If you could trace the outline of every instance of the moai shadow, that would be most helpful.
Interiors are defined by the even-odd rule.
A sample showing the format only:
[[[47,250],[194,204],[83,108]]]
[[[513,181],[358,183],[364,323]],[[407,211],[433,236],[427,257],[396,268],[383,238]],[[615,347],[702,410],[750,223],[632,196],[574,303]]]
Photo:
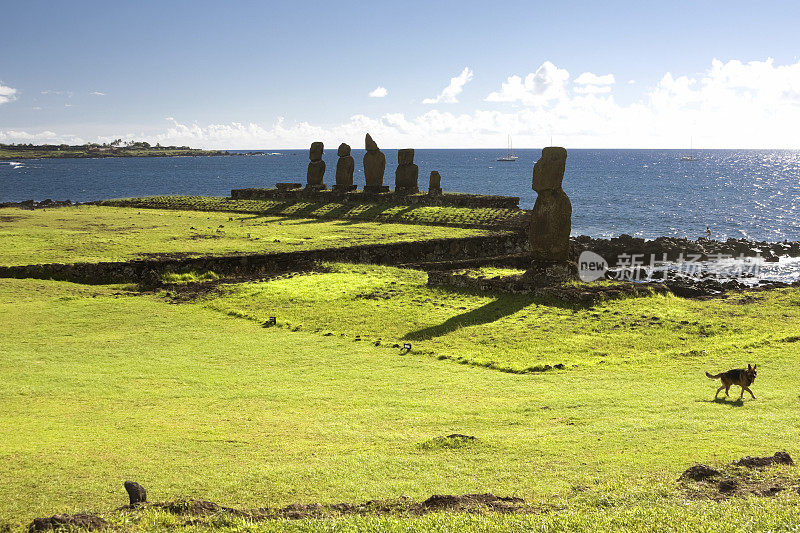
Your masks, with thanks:
[[[398,151],[398,165],[395,175],[395,194],[413,194],[418,192],[418,179],[419,169],[417,165],[413,163],[414,155],[414,149],[402,149]]]
[[[353,182],[354,166],[354,159],[351,155],[351,148],[347,143],[342,143],[339,147],[337,153],[339,157],[337,164],[335,177],[336,182],[332,189],[337,192],[347,192],[355,190],[357,187]]]
[[[326,165],[322,158],[324,147],[323,142],[313,142],[310,147],[309,154],[310,161],[308,165],[307,174],[307,183],[306,188],[312,190],[319,190],[326,189],[324,182],[324,176]]]
[[[374,194],[379,193],[388,192],[389,187],[383,185],[383,179],[386,163],[385,156],[381,151],[368,132],[365,139],[366,154],[364,154],[363,163],[366,184],[364,188],[364,192]]]

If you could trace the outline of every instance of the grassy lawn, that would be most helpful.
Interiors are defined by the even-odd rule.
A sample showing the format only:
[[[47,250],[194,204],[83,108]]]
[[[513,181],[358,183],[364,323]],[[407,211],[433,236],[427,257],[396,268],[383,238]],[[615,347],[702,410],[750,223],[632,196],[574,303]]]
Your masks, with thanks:
[[[800,291],[793,289],[730,296],[726,299],[695,301],[666,295],[609,301],[594,307],[576,307],[523,295],[496,295],[426,286],[425,272],[369,265],[332,265],[332,272],[295,276],[273,281],[222,286],[221,292],[201,303],[208,307],[261,322],[274,315],[279,325],[291,329],[310,330],[383,345],[410,342],[416,353],[515,372],[535,371],[547,364],[602,368],[609,365],[659,364],[663,361],[709,365],[714,368],[746,362],[758,348],[769,346],[792,353],[800,353]],[[505,272],[486,268],[486,276]]]
[[[791,291],[770,293],[757,303],[693,302],[655,297],[609,303],[601,309],[577,311],[530,302],[509,301],[474,325],[420,343],[440,342],[455,353],[472,343],[494,341],[493,358],[520,361],[522,341],[580,365],[568,371],[516,374],[442,361],[421,352],[408,354],[352,339],[358,323],[385,337],[439,325],[454,313],[452,298],[467,312],[486,305],[477,295],[426,293],[416,273],[366,268],[361,273],[341,271],[342,278],[294,278],[242,288],[252,296],[224,300],[239,307],[253,298],[255,314],[280,304],[279,321],[292,317],[302,329],[270,328],[209,308],[210,303],[175,305],[158,295],[134,295],[117,286],[95,287],[36,280],[0,280],[0,507],[0,522],[25,525],[32,517],[83,510],[109,511],[126,502],[121,482],[132,478],[146,486],[153,501],[189,496],[240,507],[274,506],[294,502],[358,501],[407,495],[421,500],[434,493],[488,492],[520,496],[552,512],[533,516],[430,515],[423,518],[355,517],[333,522],[266,523],[256,527],[266,530],[386,530],[602,529],[751,530],[798,526],[796,469],[783,467],[796,485],[774,498],[735,499],[723,503],[684,500],[674,480],[695,461],[719,465],[746,455],[765,455],[784,449],[799,459],[800,397],[796,388],[800,343],[788,339],[797,332],[798,295]],[[702,372],[738,366],[749,361],[759,362],[758,400],[711,402],[715,386]],[[409,301],[357,298],[358,318],[337,320],[324,305],[316,315],[308,303],[316,292],[327,291],[340,317],[355,314],[342,295],[346,291],[368,292],[395,286]],[[437,437],[456,432],[478,437],[473,444],[456,448],[432,446]],[[129,527],[147,529],[165,527],[171,518],[148,513]],[[247,529],[244,520],[230,518],[210,526]],[[596,365],[593,350],[608,351],[609,364]],[[674,320],[695,317],[684,330],[675,331]],[[423,299],[439,295],[445,308]],[[678,354],[701,347],[709,353]],[[303,299],[293,309],[288,295]],[[681,334],[687,341],[667,348]],[[653,326],[654,315],[667,324]]]
[[[268,252],[301,250],[352,245],[486,234],[483,230],[421,226],[417,225],[347,221],[317,221],[232,213],[141,209],[92,206],[28,210],[13,208],[0,208],[0,265],[51,263],[113,261],[145,257],[155,254],[201,255],[240,252]]]

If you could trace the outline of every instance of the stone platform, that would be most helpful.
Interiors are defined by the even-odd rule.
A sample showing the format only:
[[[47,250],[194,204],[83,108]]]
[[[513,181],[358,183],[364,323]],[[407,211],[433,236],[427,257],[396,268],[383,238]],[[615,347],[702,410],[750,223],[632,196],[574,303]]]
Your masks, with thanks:
[[[410,194],[398,193],[389,190],[385,192],[373,193],[365,191],[322,190],[305,188],[261,188],[235,189],[231,191],[231,200],[288,200],[303,199],[316,202],[384,203],[396,203],[402,205],[420,205],[462,207],[512,209],[519,209],[519,197],[454,193],[438,193],[430,194],[423,192]]]

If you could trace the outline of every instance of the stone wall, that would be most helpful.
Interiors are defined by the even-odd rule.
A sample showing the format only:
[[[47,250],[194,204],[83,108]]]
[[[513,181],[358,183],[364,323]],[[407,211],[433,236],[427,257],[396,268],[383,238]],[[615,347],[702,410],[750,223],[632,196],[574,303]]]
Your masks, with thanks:
[[[324,261],[379,264],[386,265],[408,265],[524,253],[527,239],[516,233],[498,233],[486,236],[381,244],[374,244],[315,250],[258,254],[247,254],[190,258],[171,258],[114,262],[27,265],[21,266],[0,266],[0,278],[31,278],[60,280],[91,284],[116,283],[140,283],[158,285],[162,273],[171,272],[212,271],[223,277],[249,277],[309,269],[315,262]]]
[[[248,189],[235,189],[231,191],[231,199],[238,200],[275,200],[302,199],[315,202],[385,203],[395,203],[399,205],[420,205],[483,208],[518,209],[520,197],[453,193],[447,193],[430,195],[425,193],[411,194],[397,194],[392,192],[382,193],[368,193],[361,191],[342,192],[331,190],[309,190],[302,188],[287,189],[281,188],[269,189],[252,188]]]

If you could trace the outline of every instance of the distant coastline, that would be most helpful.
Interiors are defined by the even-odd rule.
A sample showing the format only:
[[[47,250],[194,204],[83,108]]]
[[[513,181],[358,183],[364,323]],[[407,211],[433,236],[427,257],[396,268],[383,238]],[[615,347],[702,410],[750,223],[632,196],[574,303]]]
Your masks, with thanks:
[[[92,143],[81,145],[65,145],[0,144],[0,160],[68,158],[96,158],[119,157],[165,157],[188,156],[217,156],[240,155],[225,151],[196,149],[185,146],[165,146],[157,145],[153,146],[145,142],[129,142],[124,144],[120,141],[116,141],[110,144],[100,144]]]

